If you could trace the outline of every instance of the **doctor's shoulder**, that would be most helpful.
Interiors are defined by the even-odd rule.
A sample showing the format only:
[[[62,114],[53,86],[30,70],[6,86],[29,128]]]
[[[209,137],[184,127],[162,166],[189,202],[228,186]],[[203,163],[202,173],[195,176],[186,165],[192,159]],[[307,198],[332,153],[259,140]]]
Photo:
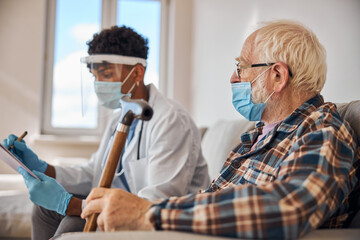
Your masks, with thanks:
[[[187,127],[191,124],[192,124],[192,120],[190,115],[182,105],[175,101],[164,96],[157,96],[157,98],[155,102],[153,107],[154,113],[154,119],[157,119],[158,123],[157,124],[161,123],[162,124],[172,125],[172,127],[178,127],[182,128]]]

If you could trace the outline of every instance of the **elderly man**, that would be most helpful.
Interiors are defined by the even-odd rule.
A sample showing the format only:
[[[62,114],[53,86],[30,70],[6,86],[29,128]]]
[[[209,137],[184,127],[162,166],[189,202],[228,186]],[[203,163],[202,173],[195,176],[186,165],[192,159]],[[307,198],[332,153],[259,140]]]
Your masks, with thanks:
[[[248,37],[244,44],[231,80],[233,95],[233,104],[236,110],[251,121],[260,121],[253,130],[242,135],[240,143],[229,155],[220,174],[204,192],[180,197],[173,197],[154,203],[139,198],[124,191],[98,188],[93,190],[87,199],[87,204],[82,214],[83,219],[96,212],[100,213],[98,224],[101,229],[107,231],[127,229],[142,230],[167,230],[188,231],[207,234],[246,238],[295,238],[319,227],[344,226],[350,218],[349,196],[358,182],[360,149],[356,142],[354,133],[347,122],[341,119],[333,103],[325,103],[320,93],[326,79],[326,51],[312,32],[300,24],[288,21],[276,21],[267,23]]]

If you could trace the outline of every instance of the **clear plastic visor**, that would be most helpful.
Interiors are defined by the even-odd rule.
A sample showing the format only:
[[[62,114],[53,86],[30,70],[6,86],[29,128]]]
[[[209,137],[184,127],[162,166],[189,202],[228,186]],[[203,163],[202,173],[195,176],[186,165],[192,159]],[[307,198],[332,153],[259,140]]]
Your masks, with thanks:
[[[139,63],[145,67],[147,63],[145,59],[118,55],[93,55],[89,56],[80,58],[81,64],[81,83],[82,111],[82,115],[85,116],[90,112],[97,107],[98,103],[94,88],[95,81],[108,82],[119,82],[123,80],[127,76],[123,76],[124,74],[123,68],[127,65],[135,65]]]

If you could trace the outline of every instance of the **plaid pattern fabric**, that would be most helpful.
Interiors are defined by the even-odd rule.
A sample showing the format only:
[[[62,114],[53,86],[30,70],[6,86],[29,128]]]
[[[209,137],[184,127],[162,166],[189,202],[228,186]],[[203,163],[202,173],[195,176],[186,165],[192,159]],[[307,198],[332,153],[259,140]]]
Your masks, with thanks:
[[[240,143],[229,155],[219,175],[203,193],[189,195],[181,197],[171,197],[158,204],[153,204],[153,219],[157,229],[187,231],[215,235],[246,238],[259,238],[294,239],[322,226],[343,226],[348,218],[349,214],[349,195],[358,183],[359,179],[359,169],[360,149],[356,142],[354,133],[347,123],[341,119],[333,103],[324,103],[322,95],[317,95],[302,105],[264,137],[252,151],[251,147],[261,133],[263,124],[259,123],[254,130],[242,135]]]

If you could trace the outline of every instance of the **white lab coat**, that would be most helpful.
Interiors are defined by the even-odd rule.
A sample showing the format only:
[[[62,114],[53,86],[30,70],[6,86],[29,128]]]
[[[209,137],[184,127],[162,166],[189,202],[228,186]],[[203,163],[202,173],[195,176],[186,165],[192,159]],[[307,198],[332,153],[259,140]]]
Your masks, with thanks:
[[[199,130],[191,119],[188,113],[178,104],[162,95],[153,85],[148,85],[149,97],[149,104],[153,108],[154,112],[152,119],[144,122],[141,136],[139,152],[141,154],[137,160],[141,122],[140,120],[135,129],[134,137],[125,149],[122,160],[122,164],[125,176],[131,192],[139,196],[150,200],[154,200],[171,196],[181,196],[190,193],[196,192],[207,187],[210,182],[207,165],[201,153],[201,142]],[[104,134],[97,152],[93,154],[88,164],[82,166],[68,167],[56,166],[56,179],[65,189],[71,193],[87,196],[93,187],[98,185],[106,156],[106,148],[110,148],[111,142],[109,142],[119,120],[120,112],[118,112],[108,126]]]

